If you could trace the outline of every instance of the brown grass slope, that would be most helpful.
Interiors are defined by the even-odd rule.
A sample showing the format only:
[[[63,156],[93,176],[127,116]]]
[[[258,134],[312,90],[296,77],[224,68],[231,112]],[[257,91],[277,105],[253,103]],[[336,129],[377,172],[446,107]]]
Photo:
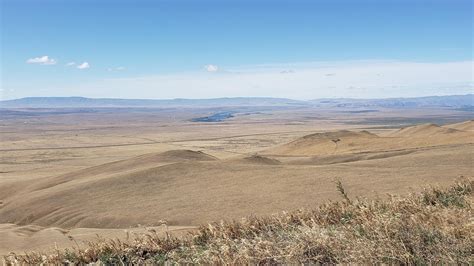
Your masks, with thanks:
[[[470,120],[466,121],[458,123],[445,125],[444,127],[451,128],[458,130],[465,131],[474,131],[474,120]]]
[[[469,264],[474,262],[473,252],[474,232],[472,207],[473,199],[473,181],[466,180],[446,189],[431,188],[405,197],[391,197],[385,200],[371,200],[349,197],[340,182],[337,187],[345,200],[341,202],[330,202],[311,210],[301,210],[263,217],[251,217],[238,221],[228,222],[222,221],[203,226],[197,231],[185,237],[161,237],[153,231],[145,235],[136,237],[133,241],[105,240],[91,243],[86,249],[58,250],[52,254],[31,253],[24,255],[11,254],[5,257],[6,264],[84,264],[98,262],[109,264],[177,263],[188,264],[315,264],[323,263],[418,264],[442,263],[455,264]]]
[[[12,223],[20,225],[34,224],[49,227],[74,228],[80,227],[101,228],[124,228],[140,224],[154,226],[158,220],[167,220],[170,225],[196,225],[224,217],[231,219],[253,214],[262,215],[303,207],[315,206],[329,199],[337,199],[337,194],[332,190],[334,178],[344,177],[346,185],[355,195],[373,197],[378,193],[404,193],[417,183],[427,183],[445,185],[460,175],[469,176],[474,175],[472,165],[472,146],[461,146],[435,149],[386,158],[327,165],[286,165],[246,164],[222,161],[190,162],[175,163],[149,169],[97,179],[92,178],[78,182],[71,181],[40,190],[19,193],[16,197],[8,198],[0,208],[0,223]]]
[[[346,184],[356,195],[373,196],[377,193],[403,193],[416,183],[421,182],[444,185],[461,175],[468,176],[474,175],[472,164],[473,156],[472,132],[448,133],[449,137],[421,138],[399,137],[380,137],[367,132],[340,131],[336,132],[313,134],[284,145],[284,150],[277,156],[258,155],[236,160],[220,160],[200,152],[181,150],[155,154],[148,154],[130,159],[106,164],[50,178],[44,178],[30,184],[27,188],[0,199],[0,223],[12,223],[20,225],[34,224],[49,227],[74,228],[82,227],[99,228],[121,228],[140,225],[153,225],[159,220],[167,220],[170,225],[194,225],[225,217],[230,219],[253,214],[264,215],[284,210],[317,205],[328,199],[334,199],[338,196],[331,190],[333,178],[347,178]],[[292,161],[286,160],[289,152],[310,154],[299,157],[289,157]],[[341,140],[336,143],[332,141],[336,137]]]
[[[377,135],[364,131],[358,132],[343,130],[340,131],[332,132],[318,133],[307,135],[296,140],[278,147],[269,150],[263,153],[268,154],[288,156],[294,156],[323,155],[332,154],[343,151],[347,152],[352,150],[351,148],[357,145],[358,146],[369,144],[374,139],[378,138]]]
[[[421,124],[423,125],[419,125],[407,127],[403,128],[392,133],[390,136],[395,137],[425,137],[437,135],[460,133],[459,130],[450,127],[448,128],[442,127],[435,124]]]
[[[318,156],[314,156],[294,159],[287,162],[288,164],[295,165],[325,165],[347,163],[361,161],[385,159],[393,157],[403,156],[417,152],[418,151],[409,149],[405,150],[393,151],[371,152],[348,153],[342,154],[338,154]]]
[[[153,229],[163,235],[167,232],[176,235],[182,235],[187,234],[190,230],[194,230],[198,227],[180,227],[172,226],[144,227],[113,229],[83,228],[65,229],[54,227],[45,227],[34,225],[26,225],[22,226],[13,224],[0,224],[0,264],[2,266],[1,259],[2,257],[12,252],[18,253],[22,253],[30,251],[36,251],[49,252],[57,248],[86,247],[88,242],[97,240],[98,236],[109,239],[127,239],[127,236],[147,233],[147,230]]]
[[[458,130],[447,126],[443,127],[433,124],[425,124],[407,127],[384,134],[380,136],[364,131],[358,132],[345,130],[333,132],[311,134],[300,138],[289,143],[261,152],[264,155],[277,157],[320,156],[331,156],[345,154],[368,153],[374,152],[376,153],[392,151],[406,151],[429,147],[440,146],[466,144],[470,144],[474,143],[474,136],[473,132]]]
[[[76,182],[83,182],[89,179],[96,179],[104,178],[119,174],[129,173],[164,165],[178,162],[197,161],[212,161],[217,160],[217,158],[200,151],[184,150],[171,150],[165,152],[145,154],[128,159],[108,163],[92,167],[58,176],[45,179],[38,183],[31,186],[31,190],[39,190],[56,186],[57,185],[73,181]]]
[[[240,158],[229,160],[229,162],[238,163],[249,164],[253,164],[272,165],[277,165],[282,163],[278,160],[264,156],[256,154],[253,155],[244,157],[245,158]]]

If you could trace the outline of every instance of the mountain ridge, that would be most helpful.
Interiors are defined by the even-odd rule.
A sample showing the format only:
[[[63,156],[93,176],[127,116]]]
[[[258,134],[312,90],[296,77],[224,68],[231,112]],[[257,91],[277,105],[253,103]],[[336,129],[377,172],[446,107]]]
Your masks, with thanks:
[[[205,107],[228,106],[267,106],[336,107],[358,108],[371,107],[384,107],[388,108],[405,107],[467,107],[474,106],[474,94],[466,94],[464,95],[430,96],[407,98],[356,99],[354,98],[328,98],[308,100],[295,100],[287,98],[257,97],[231,97],[200,99],[186,99],[182,98],[168,99],[132,99],[110,98],[90,98],[77,96],[65,97],[28,97],[10,100],[6,100],[0,101],[0,108],[49,108],[72,107]]]

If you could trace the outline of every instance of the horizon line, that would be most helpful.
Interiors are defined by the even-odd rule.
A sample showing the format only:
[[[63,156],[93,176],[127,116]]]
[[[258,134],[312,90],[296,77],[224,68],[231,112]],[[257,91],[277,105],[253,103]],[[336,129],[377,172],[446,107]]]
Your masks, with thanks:
[[[341,99],[364,100],[372,100],[395,99],[412,99],[416,98],[439,97],[468,96],[474,96],[474,93],[467,93],[465,94],[457,94],[435,95],[418,96],[408,97],[401,96],[397,97],[385,97],[365,98],[343,97],[333,97],[313,98],[302,100],[283,97],[259,96],[247,96],[225,97],[203,98],[123,98],[101,97],[72,96],[29,96],[18,98],[0,100],[0,102],[14,101],[18,100],[27,99],[50,98],[64,99],[69,98],[77,98],[97,100],[134,100],[157,101],[162,101],[185,100],[207,100],[230,99],[281,99],[297,101],[301,101],[301,102],[318,100],[335,99]]]

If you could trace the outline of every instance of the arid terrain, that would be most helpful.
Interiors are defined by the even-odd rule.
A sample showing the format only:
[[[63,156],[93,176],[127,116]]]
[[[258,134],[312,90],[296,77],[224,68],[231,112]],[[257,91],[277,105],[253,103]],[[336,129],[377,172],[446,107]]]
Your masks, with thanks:
[[[316,206],[328,201],[341,199],[333,182],[340,179],[351,197],[363,196],[368,198],[385,197],[389,193],[406,194],[430,185],[446,186],[462,176],[474,177],[474,116],[472,111],[449,108],[380,108],[376,109],[287,107],[283,108],[255,108],[239,109],[232,117],[214,123],[195,119],[227,110],[211,108],[170,108],[12,109],[2,109],[0,116],[0,254],[74,246],[93,239],[97,236],[126,238],[128,234],[154,228],[158,231],[170,230],[181,233],[211,221],[230,220],[253,215],[263,215]]]

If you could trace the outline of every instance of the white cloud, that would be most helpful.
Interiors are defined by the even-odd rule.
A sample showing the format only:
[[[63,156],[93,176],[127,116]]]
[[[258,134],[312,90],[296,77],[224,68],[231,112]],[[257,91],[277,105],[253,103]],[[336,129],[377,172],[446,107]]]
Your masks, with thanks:
[[[73,62],[70,62],[65,65],[67,66],[73,66],[77,63]]]
[[[77,68],[80,69],[86,69],[90,68],[90,64],[87,62],[83,62],[83,63],[78,65]]]
[[[201,72],[183,73],[137,77],[107,79],[71,87],[68,93],[77,94],[92,97],[112,97],[118,93],[123,97],[132,98],[198,98],[259,96],[282,97],[298,99],[308,99],[333,97],[375,98],[398,97],[412,97],[432,95],[463,94],[470,93],[474,90],[473,77],[473,61],[458,62],[424,63],[400,61],[346,61],[338,62],[295,63],[290,64],[230,67],[219,75],[207,75]],[[294,70],[292,74],[282,74],[281,72],[289,69]]]
[[[217,65],[213,65],[212,64],[208,65],[205,65],[204,67],[207,72],[217,72],[219,69]]]
[[[50,56],[40,56],[42,57],[37,57],[28,59],[26,62],[29,64],[33,64],[48,65],[54,65],[57,63],[55,59],[51,58],[48,57]]]
[[[126,69],[125,67],[120,66],[118,67],[109,68],[107,69],[109,72],[118,71],[122,71]]]

